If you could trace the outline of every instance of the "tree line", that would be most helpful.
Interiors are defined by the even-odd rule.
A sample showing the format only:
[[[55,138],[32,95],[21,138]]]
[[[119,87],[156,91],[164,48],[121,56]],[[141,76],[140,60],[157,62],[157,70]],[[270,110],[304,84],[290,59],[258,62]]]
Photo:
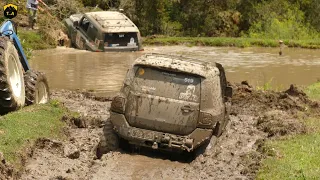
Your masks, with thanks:
[[[86,6],[98,6],[105,10],[122,8],[127,16],[139,27],[143,36],[151,35],[184,36],[198,36],[221,37],[241,37],[268,38],[300,39],[315,38],[319,38],[320,26],[320,0],[80,0]]]

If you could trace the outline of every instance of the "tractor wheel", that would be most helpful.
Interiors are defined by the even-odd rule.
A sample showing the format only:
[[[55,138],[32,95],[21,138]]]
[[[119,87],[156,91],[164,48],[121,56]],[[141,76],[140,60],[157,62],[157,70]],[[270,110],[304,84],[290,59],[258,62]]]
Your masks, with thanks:
[[[103,154],[105,154],[111,151],[114,151],[118,149],[119,148],[120,140],[118,136],[113,129],[113,126],[110,120],[107,120],[107,121],[103,128],[103,132],[101,136],[100,137],[100,141],[97,148],[96,154],[98,158],[101,158]]]
[[[50,101],[49,93],[49,89],[48,82],[46,76],[42,73],[37,71],[29,70],[24,75],[26,98],[26,105],[37,104],[43,104],[48,103],[49,99]]]
[[[18,109],[24,106],[25,102],[25,89],[23,75],[24,71],[20,61],[18,53],[15,47],[11,41],[6,37],[0,37],[0,114],[4,114]]]

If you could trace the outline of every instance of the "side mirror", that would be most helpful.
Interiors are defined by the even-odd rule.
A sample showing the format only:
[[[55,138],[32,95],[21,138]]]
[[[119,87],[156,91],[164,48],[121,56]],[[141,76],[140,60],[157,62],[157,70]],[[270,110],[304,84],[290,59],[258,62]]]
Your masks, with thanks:
[[[233,87],[227,86],[225,90],[225,96],[231,98],[233,94],[233,89],[231,88]]]
[[[77,28],[79,26],[79,22],[78,21],[74,21],[73,24],[73,26]]]

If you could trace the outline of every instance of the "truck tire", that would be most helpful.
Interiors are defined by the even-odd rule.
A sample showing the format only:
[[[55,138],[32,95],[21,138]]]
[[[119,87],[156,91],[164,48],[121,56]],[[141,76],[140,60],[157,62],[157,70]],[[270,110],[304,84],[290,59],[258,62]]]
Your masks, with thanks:
[[[220,123],[219,121],[214,129],[214,130],[213,134],[218,137],[220,137],[227,129],[227,127],[230,122],[230,115],[231,103],[229,102],[225,102],[225,111],[224,120],[220,125]]]
[[[96,151],[97,158],[101,158],[103,154],[105,154],[111,151],[114,151],[118,149],[119,147],[119,141],[120,141],[118,136],[115,132],[113,128],[113,126],[110,120],[107,120],[107,121],[103,128],[103,132],[101,136],[100,137],[100,141],[97,148],[97,153]]]
[[[38,72],[39,71],[28,70],[24,75],[25,87],[26,101],[26,105],[37,104],[43,104],[48,103],[50,99],[49,92],[49,88],[47,79],[44,73]]]
[[[210,139],[211,140],[209,140],[196,149],[194,151],[192,154],[193,158],[196,158],[201,155],[207,156],[211,154],[212,154],[213,150],[211,149],[214,148],[216,146],[218,137],[214,135],[212,135]]]
[[[24,106],[25,102],[25,89],[23,75],[24,71],[20,61],[18,53],[15,47],[8,37],[0,37],[0,114],[4,114],[18,109]]]

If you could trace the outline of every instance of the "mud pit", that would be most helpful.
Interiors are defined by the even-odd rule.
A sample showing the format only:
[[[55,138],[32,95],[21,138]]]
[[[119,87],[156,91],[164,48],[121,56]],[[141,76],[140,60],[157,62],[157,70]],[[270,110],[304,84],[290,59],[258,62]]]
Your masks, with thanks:
[[[64,118],[70,125],[68,132],[68,140],[61,142],[53,140],[43,139],[38,141],[32,157],[27,164],[21,179],[254,179],[260,161],[264,156],[260,151],[263,141],[267,138],[274,138],[288,134],[306,133],[305,127],[297,118],[297,113],[307,111],[319,105],[308,100],[304,94],[293,88],[286,92],[262,92],[253,90],[248,84],[244,83],[234,85],[234,93],[230,124],[227,131],[219,138],[216,146],[211,149],[207,154],[201,155],[191,162],[177,155],[171,155],[149,151],[143,149],[139,152],[126,152],[122,150],[105,154],[101,159],[96,159],[95,151],[99,140],[99,134],[103,132],[101,127],[109,117],[110,98],[96,99],[85,94],[77,92],[64,91],[54,92],[52,97],[64,103],[66,107],[81,114],[81,118]]]

